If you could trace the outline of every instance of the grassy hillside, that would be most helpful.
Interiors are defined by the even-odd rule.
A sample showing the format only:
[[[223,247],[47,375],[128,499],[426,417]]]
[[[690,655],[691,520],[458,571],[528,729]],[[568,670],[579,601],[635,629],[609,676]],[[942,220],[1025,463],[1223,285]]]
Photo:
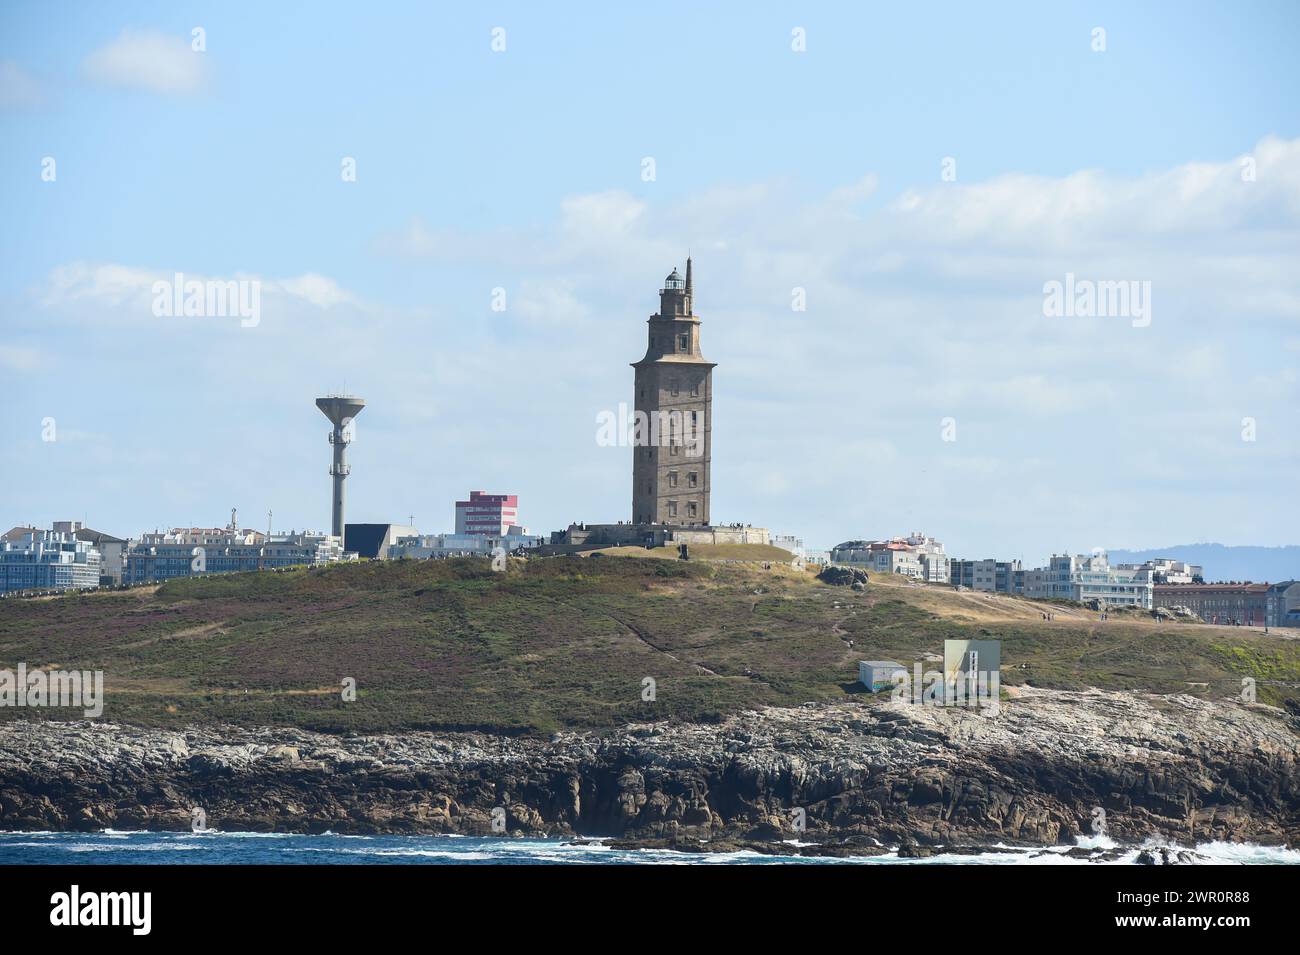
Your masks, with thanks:
[[[1300,642],[1227,628],[1098,619],[1083,610],[1061,610],[1047,623],[1038,604],[874,577],[866,595],[826,585],[787,566],[595,556],[512,562],[508,573],[493,574],[484,560],[352,564],[320,570],[194,578],[127,592],[0,602],[0,667],[103,669],[108,690],[104,718],[147,725],[204,723],[289,724],[324,730],[481,729],[542,733],[565,727],[598,727],[649,719],[711,720],[738,708],[841,698],[853,691],[858,659],[886,658],[909,664],[941,650],[944,637],[994,636],[1003,639],[1003,685],[1130,688],[1235,696],[1243,675],[1256,677],[1263,702],[1300,696]],[[0,709],[0,718],[72,718],[78,711]],[[340,682],[355,679],[359,698],[343,703]],[[642,680],[655,679],[657,700],[642,701]]]

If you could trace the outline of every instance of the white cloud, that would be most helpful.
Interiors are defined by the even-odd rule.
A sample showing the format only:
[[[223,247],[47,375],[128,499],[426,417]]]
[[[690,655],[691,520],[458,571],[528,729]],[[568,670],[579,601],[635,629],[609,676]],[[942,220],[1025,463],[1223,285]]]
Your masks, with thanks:
[[[1071,380],[1059,378],[1053,380],[1041,374],[1021,374],[999,381],[993,381],[981,385],[996,399],[1004,402],[1006,407],[1017,409],[1018,413],[1040,417],[1058,416],[1073,410],[1082,410],[1077,383]],[[1095,383],[1089,390],[1084,408],[1094,413],[1099,407],[1110,404],[1114,396],[1108,383]]]
[[[559,280],[554,282],[529,279],[522,283],[513,303],[508,303],[508,308],[517,311],[525,321],[538,324],[572,328],[587,321],[592,311],[575,295],[573,281]]]
[[[574,196],[564,199],[561,204],[561,227],[563,231],[584,238],[607,238],[628,234],[645,213],[647,207],[645,203],[622,191],[609,191],[601,193]]]
[[[955,290],[1040,297],[1043,282],[1071,272],[1082,278],[1153,280],[1158,308],[1168,309],[1178,296],[1263,317],[1300,318],[1300,284],[1296,278],[1294,246],[1300,227],[1300,142],[1267,137],[1248,155],[1254,162],[1255,181],[1242,181],[1242,155],[1216,163],[1196,162],[1135,177],[1086,170],[1057,178],[1014,174],[974,183],[945,183],[907,191],[875,210],[855,206],[878,190],[877,178],[870,173],[820,199],[800,200],[783,181],[720,187],[667,204],[652,204],[618,190],[564,198],[555,227],[474,232],[430,228],[418,219],[377,241],[381,253],[430,261],[473,262],[565,275],[583,267],[609,285],[632,281],[644,262],[677,263],[688,246],[741,284],[739,291],[747,302],[789,300],[790,288],[799,285],[821,304],[858,294],[871,277],[891,276],[913,303],[926,294],[951,295]]]
[[[1236,229],[1289,220],[1293,227],[1300,212],[1300,141],[1265,137],[1250,154],[1215,163],[1195,162],[1141,176],[1121,177],[1089,169],[1058,178],[1011,174],[972,184],[957,183],[906,192],[891,205],[890,235],[943,244],[960,244],[979,239],[1004,247],[1076,249],[1103,240],[1123,240],[1127,249],[1136,237],[1184,238],[1189,233],[1221,234]],[[1243,179],[1243,164],[1249,157],[1254,163],[1254,181]]]
[[[82,65],[86,75],[95,82],[114,87],[175,95],[191,95],[203,89],[208,77],[207,53],[192,51],[190,38],[151,31],[124,29],[117,39],[90,54]]]
[[[319,308],[328,308],[341,304],[358,304],[356,299],[337,284],[333,279],[313,273],[307,273],[299,277],[279,280],[278,285],[287,292]]]
[[[249,280],[260,282],[261,294],[290,298],[321,310],[347,305],[365,308],[365,304],[331,278],[315,273],[308,273],[295,277],[271,280],[252,274],[239,273],[228,276],[207,275],[179,269],[167,271],[107,263],[73,262],[53,268],[35,297],[43,308],[62,309],[79,320],[152,316],[153,288],[158,281],[175,283],[178,271],[185,282],[223,282]]]
[[[432,233],[421,218],[413,217],[408,223],[399,229],[378,237],[374,244],[377,251],[395,258],[408,259],[434,258],[443,250],[438,237]]]
[[[831,193],[831,200],[839,203],[850,204],[864,201],[874,195],[878,188],[879,182],[878,177],[874,174],[868,174],[857,182],[848,186],[838,188]]]
[[[0,344],[0,366],[16,372],[34,371],[39,366],[39,354],[36,349],[29,347]]]
[[[153,282],[163,278],[171,278],[170,274],[114,264],[100,264],[74,262],[51,269],[39,299],[43,307],[60,306],[85,301],[103,305],[116,306],[132,300],[145,301]]]
[[[24,109],[40,107],[45,103],[46,97],[40,83],[13,60],[0,60],[0,109]]]

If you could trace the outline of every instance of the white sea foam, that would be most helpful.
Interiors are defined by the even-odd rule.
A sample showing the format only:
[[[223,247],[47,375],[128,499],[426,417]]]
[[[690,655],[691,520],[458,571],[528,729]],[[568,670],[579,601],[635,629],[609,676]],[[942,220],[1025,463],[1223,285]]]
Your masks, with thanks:
[[[76,843],[60,847],[64,851],[81,853],[98,852],[162,852],[185,851],[202,851],[203,847],[195,845],[162,844],[127,845],[119,844]]]
[[[846,858],[824,858],[795,855],[795,848],[806,843],[788,842],[790,855],[772,856],[750,850],[731,852],[678,852],[663,848],[614,849],[603,840],[589,840],[580,845],[567,840],[456,836],[365,836],[322,834],[189,832],[155,832],[105,830],[100,833],[0,832],[0,863],[27,862],[75,861],[77,857],[94,857],[97,862],[121,853],[149,853],[159,857],[171,852],[204,852],[215,862],[290,862],[305,855],[338,855],[337,861],[454,864],[527,862],[544,864],[629,863],[648,865],[809,864],[925,865],[944,864],[979,865],[1132,865],[1143,851],[1174,850],[1194,853],[1190,861],[1205,864],[1300,864],[1300,851],[1252,844],[1215,842],[1188,846],[1152,841],[1142,846],[1120,846],[1107,837],[1084,836],[1073,846],[1032,847],[994,846],[988,851],[973,855],[945,852],[941,846],[928,859],[900,858],[897,849],[883,855]],[[1120,850],[1113,859],[1102,861],[1068,855],[1071,849]]]
[[[489,852],[477,852],[470,850],[463,851],[451,850],[415,849],[366,849],[364,850],[352,850],[353,854],[366,856],[389,857],[414,857],[443,858],[463,860],[482,860],[494,858],[500,855]]]

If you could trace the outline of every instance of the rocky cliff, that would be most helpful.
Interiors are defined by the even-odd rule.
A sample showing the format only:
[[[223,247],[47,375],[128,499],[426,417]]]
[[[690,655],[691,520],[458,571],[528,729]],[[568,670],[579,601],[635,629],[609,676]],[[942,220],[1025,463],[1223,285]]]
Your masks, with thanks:
[[[1136,842],[1152,836],[1185,843],[1222,839],[1300,845],[1299,720],[1267,707],[1192,698],[1023,690],[996,713],[890,704],[879,698],[747,712],[715,725],[631,725],[611,734],[562,733],[547,741],[467,734],[334,737],[287,729],[167,732],[91,722],[0,724],[0,830],[189,829],[194,809],[202,809],[208,826],[227,831],[494,833],[611,836],[685,846],[700,841],[793,839],[848,847],[1059,843],[1100,828],[1117,841]]]

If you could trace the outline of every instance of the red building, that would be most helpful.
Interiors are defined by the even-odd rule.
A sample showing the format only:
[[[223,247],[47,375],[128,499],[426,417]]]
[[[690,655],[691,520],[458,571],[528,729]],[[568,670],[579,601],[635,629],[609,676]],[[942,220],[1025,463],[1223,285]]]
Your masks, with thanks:
[[[1154,589],[1154,607],[1186,606],[1208,623],[1226,625],[1264,626],[1267,619],[1269,583],[1234,582],[1206,584],[1155,584]]]
[[[498,536],[508,533],[508,528],[518,524],[517,495],[489,495],[481,491],[471,491],[469,500],[456,502],[455,534]]]

